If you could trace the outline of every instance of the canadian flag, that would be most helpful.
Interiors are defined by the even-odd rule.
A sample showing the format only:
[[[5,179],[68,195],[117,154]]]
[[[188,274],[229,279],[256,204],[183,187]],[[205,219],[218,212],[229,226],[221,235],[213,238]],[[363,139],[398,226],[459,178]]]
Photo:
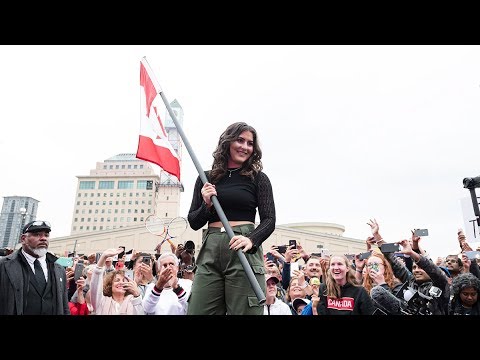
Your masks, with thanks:
[[[180,163],[178,155],[169,141],[160,116],[160,109],[164,109],[161,97],[158,95],[161,90],[152,80],[148,70],[150,68],[144,57],[140,63],[141,108],[141,122],[139,139],[136,157],[156,164],[165,171],[175,176],[180,182]]]

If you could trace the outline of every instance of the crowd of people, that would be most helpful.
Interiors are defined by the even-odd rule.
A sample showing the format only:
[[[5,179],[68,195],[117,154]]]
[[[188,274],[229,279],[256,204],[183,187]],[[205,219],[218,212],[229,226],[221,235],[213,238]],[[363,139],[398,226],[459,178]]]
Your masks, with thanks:
[[[299,316],[350,315],[479,315],[480,268],[461,228],[457,234],[459,252],[432,260],[421,244],[422,235],[413,230],[410,239],[385,241],[380,234],[379,225],[374,218],[367,221],[372,234],[366,238],[366,251],[360,254],[320,253],[308,254],[299,243],[293,240],[287,245],[273,246],[265,252],[261,244],[274,232],[276,219],[274,199],[270,180],[262,170],[262,154],[255,129],[243,122],[230,124],[221,135],[213,155],[212,170],[205,172],[206,181],[199,176],[195,184],[188,220],[191,228],[197,231],[207,225],[197,257],[192,246],[170,244],[172,251],[154,255],[135,251],[127,258],[124,248],[108,248],[101,253],[75,257],[72,266],[63,267],[48,249],[51,226],[48,221],[32,221],[23,227],[20,242],[23,247],[0,258],[0,315],[208,315],[295,315]],[[254,284],[255,280],[265,296],[265,302],[260,302]],[[225,229],[227,220],[234,235],[230,237]],[[253,270],[253,284],[247,270]],[[258,210],[260,222],[254,225]],[[245,257],[248,267],[242,261],[241,256]]]
[[[476,253],[469,246],[461,229],[456,233],[460,251],[433,260],[421,244],[421,238],[412,232],[412,238],[394,242],[400,246],[400,251],[383,252],[385,241],[380,234],[378,222],[373,219],[368,222],[372,233],[366,240],[366,253],[354,254],[307,254],[300,243],[284,246],[273,246],[264,253],[262,266],[265,274],[265,304],[256,306],[266,315],[480,315],[478,296],[480,289],[480,259],[472,259],[469,253]],[[48,239],[51,228],[46,221],[34,221],[23,228],[22,248],[0,259],[0,314],[93,315],[188,315],[188,302],[196,274],[196,266],[191,267],[194,250],[186,250],[182,244],[171,246],[171,251],[164,252],[157,258],[152,254],[133,251],[128,257],[124,248],[108,249],[97,255],[74,256],[74,265],[66,268],[56,263],[56,257],[48,251]],[[224,315],[229,313],[224,307]]]

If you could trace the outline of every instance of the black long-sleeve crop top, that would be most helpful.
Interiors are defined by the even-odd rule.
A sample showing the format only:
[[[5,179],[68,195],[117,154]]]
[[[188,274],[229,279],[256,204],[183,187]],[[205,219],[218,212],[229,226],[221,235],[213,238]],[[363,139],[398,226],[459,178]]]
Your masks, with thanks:
[[[248,176],[240,175],[239,171],[231,172],[231,177],[225,176],[216,184],[217,198],[226,216],[229,221],[250,221],[255,223],[256,209],[258,208],[260,223],[248,236],[253,242],[254,248],[258,248],[274,231],[276,219],[275,208],[272,187],[268,176],[262,172],[258,173],[253,181]],[[195,185],[190,209],[188,215],[188,219],[190,226],[193,230],[197,230],[204,226],[207,222],[213,222],[220,221],[219,217],[213,206],[209,210],[201,195],[201,191],[203,184],[198,175]],[[207,180],[209,177],[209,171],[206,172]]]

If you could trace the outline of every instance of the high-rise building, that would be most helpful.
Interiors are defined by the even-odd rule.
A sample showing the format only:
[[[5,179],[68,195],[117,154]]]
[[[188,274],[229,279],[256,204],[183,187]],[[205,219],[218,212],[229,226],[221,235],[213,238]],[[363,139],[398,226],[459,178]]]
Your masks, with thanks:
[[[31,197],[19,196],[6,196],[4,200],[0,217],[0,248],[6,248],[4,247],[14,248],[18,244],[23,226],[27,223],[36,219],[37,210],[39,201]]]
[[[136,158],[136,154],[124,152],[96,164],[96,168],[90,171],[90,175],[82,176],[77,176],[78,180],[71,230],[71,235],[82,233],[117,229],[144,224],[148,216],[155,215],[161,218],[174,218],[179,214],[180,193],[184,191],[183,185],[178,179],[159,168],[158,176],[150,163]],[[182,142],[171,117],[167,114],[165,118],[165,128],[170,142],[181,159]],[[181,125],[183,121],[183,111],[178,101],[174,100],[170,105]]]
[[[127,153],[114,156],[102,162],[97,162],[96,168],[90,171],[90,175],[82,176],[77,176],[78,182],[71,229],[71,235],[75,234],[96,231],[116,229],[143,224],[149,215],[156,215],[162,218],[172,218],[178,216],[180,191],[183,191],[183,186],[177,181],[173,181],[166,172],[160,171],[160,176],[155,173],[150,163],[136,158],[134,154]]]

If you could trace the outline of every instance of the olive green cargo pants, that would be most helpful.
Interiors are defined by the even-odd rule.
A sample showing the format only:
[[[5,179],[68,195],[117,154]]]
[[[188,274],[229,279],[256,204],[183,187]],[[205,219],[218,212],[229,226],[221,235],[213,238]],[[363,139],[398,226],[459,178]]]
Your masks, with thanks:
[[[229,238],[227,233],[215,228],[210,228],[205,231],[200,250],[196,261],[197,267],[188,303],[188,315],[263,315],[264,306],[260,305],[253,289],[240,261],[237,251],[229,249]],[[263,292],[265,293],[265,273],[262,247],[260,246],[255,254],[245,254],[246,257]],[[254,224],[246,224],[232,227],[234,234],[247,236],[254,228]]]

